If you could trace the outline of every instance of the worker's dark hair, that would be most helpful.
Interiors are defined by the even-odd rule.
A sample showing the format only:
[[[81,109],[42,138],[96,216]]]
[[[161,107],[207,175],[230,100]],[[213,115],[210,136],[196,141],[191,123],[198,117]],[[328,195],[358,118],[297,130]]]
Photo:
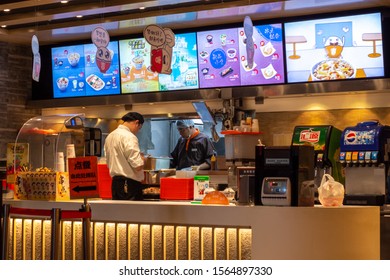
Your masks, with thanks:
[[[144,119],[142,115],[136,112],[130,112],[126,114],[120,119],[125,122],[129,122],[138,120],[140,125],[144,123]]]

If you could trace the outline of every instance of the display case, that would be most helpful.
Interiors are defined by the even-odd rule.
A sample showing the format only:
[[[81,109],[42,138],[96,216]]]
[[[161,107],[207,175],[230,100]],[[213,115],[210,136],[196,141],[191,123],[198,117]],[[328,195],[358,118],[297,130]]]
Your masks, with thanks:
[[[17,136],[13,149],[13,172],[15,175],[15,181],[14,199],[63,200],[69,199],[69,179],[67,167],[67,161],[68,157],[81,157],[85,155],[84,126],[83,121],[84,115],[76,114],[69,114],[65,115],[39,116],[28,120],[22,127]]]

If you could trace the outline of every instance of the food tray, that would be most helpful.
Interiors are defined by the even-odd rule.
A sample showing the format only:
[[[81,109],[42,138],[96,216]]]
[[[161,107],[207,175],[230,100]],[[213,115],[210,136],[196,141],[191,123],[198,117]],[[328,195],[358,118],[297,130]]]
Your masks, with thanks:
[[[101,78],[94,74],[90,74],[86,79],[87,84],[93,89],[97,91],[99,91],[104,88],[105,84],[105,83]]]

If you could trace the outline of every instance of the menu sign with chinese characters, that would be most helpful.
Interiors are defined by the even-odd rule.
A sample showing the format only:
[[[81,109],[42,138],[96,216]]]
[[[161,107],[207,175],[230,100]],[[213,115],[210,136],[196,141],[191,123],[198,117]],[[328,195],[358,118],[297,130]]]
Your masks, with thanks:
[[[241,85],[258,85],[269,84],[284,83],[283,44],[282,37],[283,39],[281,24],[276,24],[272,25],[268,25],[254,26],[253,30],[254,54],[252,67],[248,67],[248,64],[246,50],[246,40],[244,28],[239,28],[239,44],[240,66]]]
[[[158,91],[159,87],[158,82],[158,73],[152,71],[150,61],[151,45],[143,38],[136,39],[124,40],[119,41],[119,46],[121,58],[121,85],[122,93],[132,93],[143,92]]]
[[[163,74],[159,74],[159,89],[162,91],[168,90],[191,89],[199,87],[198,78],[197,58],[196,41],[196,33],[188,33],[184,34],[175,34],[175,45],[173,48],[171,68],[173,69],[170,75]]]
[[[239,49],[237,28],[233,28],[231,29],[217,30],[211,31],[197,32],[198,52],[199,78],[200,88],[226,87],[231,86],[240,86],[240,72]]]
[[[251,63],[248,63],[248,49],[246,45],[247,40],[244,28],[238,28],[201,32],[197,33],[198,43],[198,52],[199,78],[200,88],[206,88],[236,86],[258,85],[271,84],[279,84],[285,82],[284,71],[283,40],[281,24],[271,24],[251,27],[253,47]]]
[[[90,156],[88,157],[82,157],[70,158],[68,159],[69,175],[70,198],[99,197],[98,179],[97,156]]]
[[[119,74],[119,67],[118,46],[118,42],[110,42],[107,49],[111,50],[106,54],[112,57],[110,65],[103,74],[96,63],[96,57],[97,47],[93,44],[67,46],[65,47],[52,48],[52,67],[54,98],[78,97],[87,96],[108,95],[120,93]]]

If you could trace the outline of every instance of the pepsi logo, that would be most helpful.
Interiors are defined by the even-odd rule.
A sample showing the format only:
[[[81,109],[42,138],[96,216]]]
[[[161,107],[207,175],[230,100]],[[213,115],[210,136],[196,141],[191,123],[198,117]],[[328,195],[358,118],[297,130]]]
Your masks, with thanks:
[[[351,131],[352,132],[348,132],[345,136],[345,141],[348,143],[354,143],[356,141],[357,137],[355,132]]]

